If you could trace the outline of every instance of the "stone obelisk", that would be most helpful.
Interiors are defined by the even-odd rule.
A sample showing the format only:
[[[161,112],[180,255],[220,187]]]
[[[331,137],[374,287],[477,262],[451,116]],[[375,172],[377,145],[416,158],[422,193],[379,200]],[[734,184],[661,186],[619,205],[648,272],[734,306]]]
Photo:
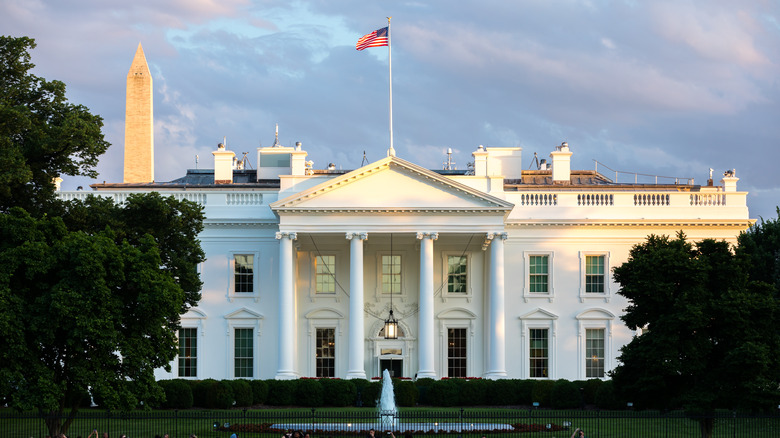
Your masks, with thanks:
[[[148,183],[154,181],[154,153],[153,130],[153,96],[152,77],[140,42],[127,77],[124,161],[124,183]]]

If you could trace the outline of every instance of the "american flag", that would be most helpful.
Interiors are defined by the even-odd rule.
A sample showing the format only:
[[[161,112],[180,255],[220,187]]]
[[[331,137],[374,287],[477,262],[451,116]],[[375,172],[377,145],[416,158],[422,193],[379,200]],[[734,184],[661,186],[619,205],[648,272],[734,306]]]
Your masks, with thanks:
[[[372,32],[361,37],[358,41],[356,45],[356,50],[360,51],[370,47],[389,46],[388,33],[388,27],[385,27]]]

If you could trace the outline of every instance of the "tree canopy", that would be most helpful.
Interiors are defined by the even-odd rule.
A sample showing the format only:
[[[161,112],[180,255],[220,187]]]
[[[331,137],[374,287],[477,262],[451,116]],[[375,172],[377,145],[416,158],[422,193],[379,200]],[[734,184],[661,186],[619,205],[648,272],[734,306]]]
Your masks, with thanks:
[[[205,258],[196,237],[202,226],[201,206],[185,201],[178,201],[153,193],[148,195],[132,195],[121,207],[96,198],[68,207],[62,217],[46,215],[38,219],[18,207],[0,216],[0,370],[0,389],[13,407],[60,413],[67,409],[78,409],[80,396],[88,391],[106,407],[132,408],[141,400],[158,399],[161,395],[153,374],[156,368],[167,368],[177,353],[177,336],[180,314],[199,301],[200,284],[195,267]],[[105,226],[100,230],[98,224],[77,226],[82,212],[99,211]],[[148,224],[160,224],[159,229],[147,230]],[[53,424],[49,431],[57,434],[59,424]]]
[[[82,106],[67,103],[64,83],[44,80],[31,74],[30,50],[36,46],[30,38],[0,37],[0,398],[10,406],[20,409],[36,409],[45,414],[51,436],[67,431],[86,393],[108,408],[134,408],[140,401],[157,399],[163,395],[154,378],[154,369],[167,368],[176,355],[180,315],[199,302],[202,283],[195,267],[205,259],[197,236],[202,231],[203,213],[201,205],[153,193],[131,195],[120,205],[107,198],[91,196],[82,201],[58,202],[52,179],[60,175],[97,176],[94,167],[108,145],[103,139],[101,118]],[[67,409],[70,415],[63,425],[60,419]]]
[[[94,169],[100,156],[106,151],[109,145],[104,139],[101,129],[103,125],[102,117],[91,114],[86,107],[68,102],[65,96],[65,84],[59,81],[49,81],[31,74],[33,67],[29,51],[36,47],[34,40],[24,37],[0,36],[0,170],[0,211],[7,211],[14,206],[19,206],[32,213],[45,212],[46,205],[54,199],[53,178],[63,175],[96,177],[98,173]]]
[[[780,344],[776,325],[780,314],[769,283],[750,281],[745,264],[724,241],[705,240],[690,244],[682,233],[675,238],[651,235],[646,241],[633,247],[626,263],[614,269],[614,278],[620,285],[619,294],[627,298],[630,304],[621,318],[631,330],[641,329],[642,333],[621,349],[620,362],[612,374],[616,387],[633,401],[635,406],[653,408],[684,408],[690,412],[705,413],[717,408],[766,409],[776,404],[778,394],[778,373]],[[709,436],[713,424],[702,421],[702,436]]]

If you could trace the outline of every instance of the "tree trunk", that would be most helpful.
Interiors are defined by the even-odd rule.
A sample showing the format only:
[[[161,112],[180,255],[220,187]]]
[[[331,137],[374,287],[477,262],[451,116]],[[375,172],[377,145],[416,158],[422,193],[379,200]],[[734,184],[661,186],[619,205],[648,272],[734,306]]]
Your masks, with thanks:
[[[64,433],[61,426],[62,411],[50,411],[45,414],[45,423],[48,430],[48,435],[51,437],[58,437],[60,433]]]
[[[704,438],[710,438],[712,437],[714,422],[714,418],[711,416],[706,416],[698,419],[700,429],[701,437]]]

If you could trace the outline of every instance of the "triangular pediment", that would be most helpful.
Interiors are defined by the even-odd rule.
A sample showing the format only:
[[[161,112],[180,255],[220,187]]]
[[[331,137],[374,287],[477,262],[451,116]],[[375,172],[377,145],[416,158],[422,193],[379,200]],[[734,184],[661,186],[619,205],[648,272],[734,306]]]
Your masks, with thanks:
[[[245,308],[247,307],[244,307],[225,315],[224,318],[233,320],[234,319],[249,319],[254,320],[259,319],[263,319],[263,315],[259,313],[252,310]]]
[[[558,316],[551,312],[541,308],[537,308],[523,315],[519,316],[519,319],[524,320],[554,320],[558,319]]]
[[[396,157],[388,157],[374,163],[335,178],[309,189],[272,203],[271,208],[279,213],[288,212],[322,211],[333,212],[433,212],[437,211],[450,212],[471,212],[503,214],[511,210],[513,204],[467,186],[409,162]]]

